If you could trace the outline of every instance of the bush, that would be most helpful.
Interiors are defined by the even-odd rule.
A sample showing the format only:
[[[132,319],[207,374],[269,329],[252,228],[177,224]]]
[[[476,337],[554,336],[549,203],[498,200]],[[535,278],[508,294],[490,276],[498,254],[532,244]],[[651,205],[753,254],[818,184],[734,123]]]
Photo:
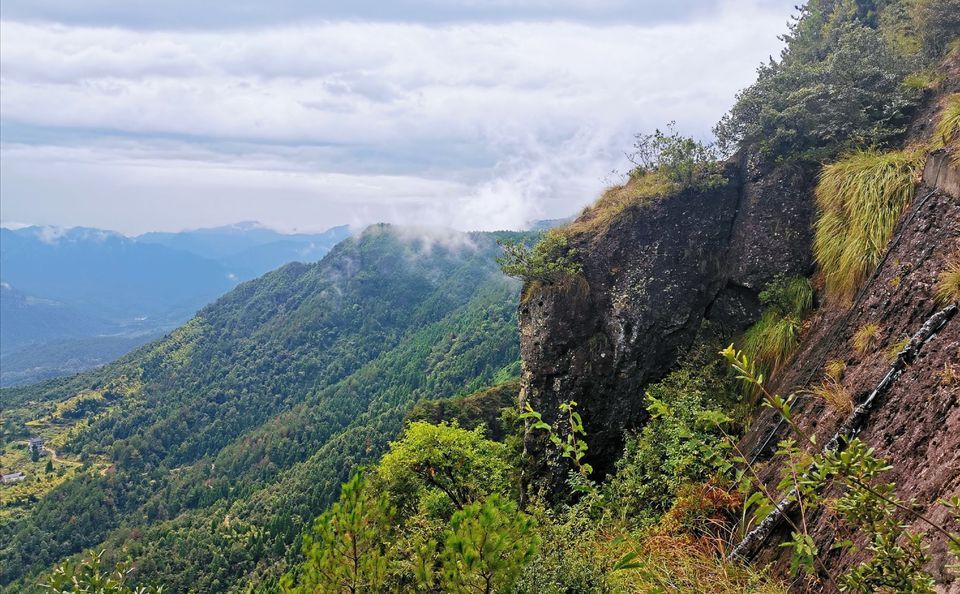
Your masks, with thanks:
[[[718,165],[719,153],[713,144],[705,144],[680,134],[676,129],[675,122],[669,122],[666,132],[657,129],[651,134],[636,134],[633,150],[627,157],[636,168],[629,174],[631,178],[657,173],[680,188],[690,187],[695,185],[701,187],[715,187],[723,184],[726,180],[720,174]]]
[[[938,59],[945,54],[951,43],[957,39],[960,28],[960,0],[916,0],[912,5],[912,16],[919,35],[922,50],[926,57],[933,60]]]
[[[508,490],[509,464],[505,459],[506,445],[485,439],[483,426],[470,431],[445,423],[434,425],[420,421],[409,424],[400,440],[390,443],[390,450],[381,460],[377,474],[384,488],[401,511],[406,514],[414,514],[421,510],[425,502],[432,502],[432,509],[456,511],[493,493],[503,493]],[[445,507],[437,499],[446,500]]]
[[[915,184],[923,166],[925,156],[919,149],[891,152],[859,151],[823,168],[816,190],[816,200],[820,211],[813,248],[815,258],[824,276],[827,296],[839,300],[849,300],[875,268],[886,248],[901,214],[914,195]]]
[[[574,259],[577,249],[568,247],[568,237],[557,230],[549,230],[531,249],[524,243],[505,240],[498,240],[505,253],[496,259],[504,274],[530,282],[535,281],[550,285],[559,282],[568,277],[580,274],[583,267]]]
[[[683,367],[647,389],[646,398],[650,418],[640,432],[628,437],[625,452],[617,464],[617,472],[609,484],[609,496],[615,503],[611,507],[621,519],[640,524],[650,524],[670,508],[679,489],[687,483],[706,480],[722,466],[723,436],[715,425],[701,422],[705,415],[716,413],[723,414],[721,400],[725,390],[721,381],[707,368]]]

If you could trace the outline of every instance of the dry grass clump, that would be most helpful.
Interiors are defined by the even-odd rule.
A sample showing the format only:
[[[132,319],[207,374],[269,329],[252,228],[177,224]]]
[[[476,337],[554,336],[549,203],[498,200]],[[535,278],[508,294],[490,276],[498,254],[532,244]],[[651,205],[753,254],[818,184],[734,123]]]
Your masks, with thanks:
[[[597,201],[583,210],[577,219],[562,229],[568,236],[605,231],[616,218],[629,207],[647,200],[664,196],[677,190],[678,185],[659,172],[650,172],[631,177],[625,184],[614,186],[605,191]]]
[[[834,359],[827,362],[824,368],[825,374],[827,377],[835,381],[840,381],[842,378],[847,366],[845,361],[838,359]]]
[[[821,384],[810,389],[810,394],[825,401],[830,408],[844,415],[848,415],[853,412],[853,399],[850,393],[840,382],[833,378],[827,376]]]
[[[951,154],[951,162],[955,165],[960,166],[960,93],[955,93],[944,99],[944,106],[939,118],[935,133],[935,146],[946,148]]]
[[[921,150],[886,152],[862,151],[851,154],[837,162],[824,167],[816,191],[816,199],[821,213],[816,225],[814,255],[823,273],[826,291],[829,297],[840,300],[849,300],[877,265],[892,235],[899,217],[912,198],[917,179],[922,169],[925,157]]]
[[[946,266],[944,270],[940,272],[936,289],[936,298],[939,303],[943,304],[960,301],[960,251],[949,258]]]
[[[713,545],[691,536],[658,535],[647,536],[635,545],[633,563],[639,567],[612,572],[610,576],[614,592],[709,592],[719,594],[778,594],[787,592],[786,587],[741,564],[727,561],[715,551]]]
[[[873,350],[877,345],[880,329],[878,325],[872,323],[868,323],[859,328],[855,333],[853,337],[853,346],[856,351],[863,354]]]

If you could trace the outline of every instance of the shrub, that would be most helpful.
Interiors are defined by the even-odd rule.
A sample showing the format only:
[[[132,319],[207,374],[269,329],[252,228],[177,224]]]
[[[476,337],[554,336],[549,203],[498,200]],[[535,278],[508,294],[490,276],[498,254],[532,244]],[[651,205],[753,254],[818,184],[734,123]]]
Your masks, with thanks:
[[[521,279],[528,282],[535,281],[547,284],[554,284],[565,278],[582,273],[582,267],[575,259],[577,249],[568,247],[568,237],[557,230],[549,230],[540,239],[531,249],[524,243],[505,240],[498,240],[505,253],[496,259],[504,274]]]
[[[508,491],[509,464],[505,459],[506,445],[485,439],[483,426],[469,431],[452,424],[442,423],[438,425],[418,421],[409,424],[400,440],[390,443],[390,450],[381,460],[377,474],[384,488],[402,511],[409,514],[415,513],[422,507],[424,501],[433,501],[433,509],[443,509],[436,501],[437,497],[444,499],[453,510],[458,510],[492,493],[502,493]]]
[[[921,47],[926,57],[935,60],[944,55],[947,51],[951,43],[957,39],[957,31],[960,31],[960,0],[916,0],[912,5],[912,16],[920,38]]]
[[[873,323],[869,323],[862,326],[854,333],[853,340],[854,349],[859,353],[864,354],[872,350],[876,347],[880,330],[879,326]]]
[[[714,130],[721,147],[729,154],[736,145],[757,150],[765,157],[773,161],[796,159],[823,160],[858,146],[890,146],[898,142],[906,130],[911,110],[919,98],[919,92],[902,85],[903,80],[913,68],[878,32],[863,24],[858,15],[831,15],[821,2],[810,2],[786,39],[789,47],[779,62],[772,61],[759,67],[757,82],[740,93],[734,106]]]
[[[892,235],[901,213],[913,197],[916,180],[923,166],[924,156],[919,149],[893,152],[859,151],[823,168],[816,190],[816,199],[820,211],[814,243],[814,256],[823,273],[828,297],[848,301],[877,265]]]
[[[164,588],[144,587],[136,587],[129,585],[127,579],[131,569],[124,565],[119,565],[109,572],[102,569],[103,550],[98,553],[90,551],[86,556],[75,562],[66,561],[55,568],[49,578],[40,584],[41,588],[59,594],[81,593],[110,594],[160,594]]]
[[[936,297],[938,302],[943,304],[947,303],[960,301],[960,251],[947,260],[945,269],[939,274],[938,281],[936,288]]]
[[[610,499],[616,503],[612,507],[621,519],[640,524],[650,524],[670,508],[680,488],[687,483],[705,480],[723,466],[721,458],[723,435],[715,425],[701,422],[706,414],[723,414],[723,404],[718,396],[724,394],[725,388],[710,368],[696,368],[685,366],[667,376],[664,380],[648,387],[646,394],[647,409],[651,417],[641,431],[628,437],[624,453],[617,465],[617,472],[608,487]]]
[[[715,147],[682,135],[676,130],[675,122],[670,122],[667,126],[666,132],[657,129],[651,134],[636,134],[633,150],[627,157],[636,168],[630,174],[631,178],[657,173],[680,188],[690,187],[695,185],[701,187],[714,187],[724,184],[725,180],[719,171],[718,163],[719,155]]]

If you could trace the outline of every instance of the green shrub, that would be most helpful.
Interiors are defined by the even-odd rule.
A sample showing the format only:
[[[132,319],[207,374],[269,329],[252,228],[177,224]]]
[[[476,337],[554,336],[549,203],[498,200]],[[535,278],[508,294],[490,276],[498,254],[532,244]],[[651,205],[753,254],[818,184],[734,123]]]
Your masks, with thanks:
[[[665,132],[657,129],[651,134],[636,134],[632,152],[627,157],[636,168],[629,174],[631,178],[657,173],[680,188],[695,186],[707,188],[721,185],[726,182],[719,170],[719,154],[715,146],[703,143],[682,135],[676,129],[675,122],[670,122]]]
[[[960,0],[915,0],[911,6],[911,13],[923,52],[928,59],[937,60],[947,52],[951,43],[956,41],[960,27]]]
[[[901,214],[914,195],[915,184],[924,162],[924,154],[917,149],[891,152],[859,151],[823,168],[816,190],[816,198],[820,213],[817,223],[813,249],[815,258],[823,274],[828,296],[838,300],[849,300],[875,268],[886,248]]]
[[[724,400],[725,387],[713,368],[685,366],[667,376],[664,380],[648,387],[645,397],[650,418],[639,432],[628,437],[624,453],[617,465],[617,470],[608,487],[609,497],[615,503],[610,507],[622,521],[642,525],[652,523],[670,508],[679,489],[687,483],[706,480],[723,466],[723,436],[715,424],[703,423],[704,416],[728,413]]]
[[[400,439],[390,444],[390,451],[381,459],[377,473],[381,485],[390,495],[392,500],[404,514],[413,514],[423,510],[424,502],[433,502],[429,507],[436,511],[444,509],[438,502],[438,498],[448,501],[445,510],[456,511],[493,493],[508,492],[509,465],[505,458],[506,445],[485,439],[483,426],[468,431],[453,424],[443,423],[436,425],[418,421],[410,424]]]
[[[59,594],[161,594],[164,588],[144,587],[136,587],[128,584],[129,567],[125,565],[117,565],[111,573],[103,570],[101,566],[103,551],[96,553],[91,551],[86,556],[75,562],[66,561],[55,568],[49,578],[40,584],[41,588]]]
[[[582,273],[582,267],[575,259],[577,250],[568,246],[568,237],[557,230],[550,230],[543,234],[540,240],[531,248],[524,243],[505,240],[497,240],[505,253],[496,259],[504,274],[529,282],[534,281],[546,284],[554,284],[568,277]]]

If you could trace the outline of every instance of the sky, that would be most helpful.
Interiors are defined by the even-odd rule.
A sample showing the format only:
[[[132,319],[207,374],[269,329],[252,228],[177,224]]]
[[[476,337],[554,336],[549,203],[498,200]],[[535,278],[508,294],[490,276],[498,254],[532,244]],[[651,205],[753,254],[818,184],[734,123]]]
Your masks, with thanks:
[[[571,216],[617,179],[634,136],[675,120],[682,131],[703,140],[767,56],[777,56],[795,0],[359,0],[335,2],[320,0],[165,0],[4,0],[0,17],[0,223],[98,227],[128,234],[214,226],[252,220],[283,231],[319,231],[335,225],[388,222],[481,230],[521,228],[533,220]]]

